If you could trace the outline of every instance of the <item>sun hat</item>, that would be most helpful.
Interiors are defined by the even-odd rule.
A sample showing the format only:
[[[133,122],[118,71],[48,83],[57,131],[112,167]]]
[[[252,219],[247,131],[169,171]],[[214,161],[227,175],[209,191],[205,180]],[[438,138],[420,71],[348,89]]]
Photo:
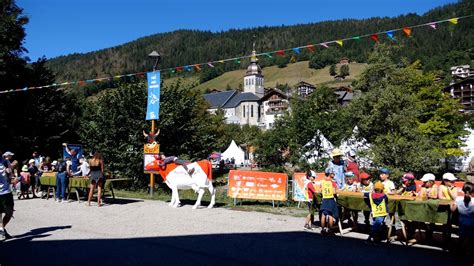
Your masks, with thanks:
[[[426,173],[428,174],[424,174],[422,178],[419,180],[423,182],[431,181],[435,181],[435,175],[431,173]]]
[[[4,153],[3,156],[4,157],[10,156],[14,156],[14,153],[13,153],[9,151],[8,151]]]
[[[344,175],[347,177],[353,177],[356,175],[351,171],[347,171],[349,172],[345,172]]]
[[[453,175],[455,174],[450,173],[447,173],[443,174],[443,180],[445,180],[454,181],[458,179]]]
[[[329,174],[334,173],[334,171],[332,167],[327,167],[325,170],[325,174]]]
[[[374,189],[377,190],[382,190],[383,192],[384,188],[384,184],[382,182],[378,181],[374,184]]]
[[[386,174],[390,174],[390,170],[387,168],[382,168],[378,171],[381,173]]]
[[[57,165],[58,163],[59,162],[55,160],[50,164],[53,165]]]
[[[402,178],[403,179],[409,180],[413,180],[415,178],[413,174],[414,173],[409,172],[407,173],[405,173]]]
[[[357,155],[356,154],[355,151],[351,150],[348,152],[349,156],[353,157]]]
[[[28,171],[28,167],[25,165],[24,165],[21,170],[23,172],[27,172]]]
[[[369,179],[370,177],[371,176],[367,173],[364,172],[360,174],[359,177],[361,179]]]
[[[342,156],[343,154],[341,150],[337,148],[336,148],[334,149],[333,149],[331,153],[331,157],[333,157]]]
[[[28,162],[28,164],[35,163],[35,160],[34,159],[30,159]]]

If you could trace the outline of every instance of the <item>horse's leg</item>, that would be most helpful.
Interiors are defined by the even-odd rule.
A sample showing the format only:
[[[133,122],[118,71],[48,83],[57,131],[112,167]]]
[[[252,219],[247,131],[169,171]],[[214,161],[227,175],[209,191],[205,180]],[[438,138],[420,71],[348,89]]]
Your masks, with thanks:
[[[195,205],[191,208],[196,209],[201,205],[201,200],[205,191],[204,190],[203,188],[200,188],[198,192],[198,197],[195,204]]]
[[[179,196],[178,189],[176,185],[174,188],[173,186],[172,192],[174,200],[173,203],[173,207],[176,208],[180,205]]]
[[[215,199],[216,189],[213,187],[212,182],[210,182],[208,188],[209,191],[211,195],[211,201],[208,207],[209,208],[213,208],[213,207],[215,204]]]
[[[175,199],[174,186],[170,185],[167,181],[166,183],[171,190],[172,191],[171,198],[169,205],[169,206],[173,206],[175,201]]]

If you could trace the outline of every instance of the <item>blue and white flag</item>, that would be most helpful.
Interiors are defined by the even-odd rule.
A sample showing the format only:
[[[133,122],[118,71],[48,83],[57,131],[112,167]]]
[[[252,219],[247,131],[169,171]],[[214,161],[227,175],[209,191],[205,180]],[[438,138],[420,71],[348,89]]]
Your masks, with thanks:
[[[159,120],[160,93],[160,71],[155,71],[157,72],[148,72],[147,74],[148,88],[147,107],[146,120]]]

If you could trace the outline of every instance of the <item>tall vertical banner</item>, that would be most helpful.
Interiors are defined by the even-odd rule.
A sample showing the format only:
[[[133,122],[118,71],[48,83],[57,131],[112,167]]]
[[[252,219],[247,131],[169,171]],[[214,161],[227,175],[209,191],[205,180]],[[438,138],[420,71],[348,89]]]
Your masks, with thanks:
[[[147,107],[146,120],[159,120],[160,95],[160,71],[156,71],[154,72],[148,72],[147,75],[148,86]]]

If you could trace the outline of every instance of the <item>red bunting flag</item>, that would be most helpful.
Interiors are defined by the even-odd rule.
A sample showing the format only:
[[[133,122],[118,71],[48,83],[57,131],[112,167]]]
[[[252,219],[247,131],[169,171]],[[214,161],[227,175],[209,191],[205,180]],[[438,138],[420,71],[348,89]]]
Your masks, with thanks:
[[[183,71],[183,67],[177,67],[175,68],[177,72],[179,72]]]
[[[79,85],[82,86],[83,86],[87,83],[84,81],[79,81]]]
[[[315,52],[315,48],[314,45],[309,45],[305,47],[311,52]]]
[[[284,50],[280,50],[275,53],[280,56],[284,56],[285,55],[285,51]]]
[[[412,29],[408,27],[404,27],[403,30],[403,32],[407,35],[405,36],[410,37],[412,32]]]
[[[378,35],[377,34],[373,34],[369,37],[375,42],[376,42],[380,41],[378,39]]]

